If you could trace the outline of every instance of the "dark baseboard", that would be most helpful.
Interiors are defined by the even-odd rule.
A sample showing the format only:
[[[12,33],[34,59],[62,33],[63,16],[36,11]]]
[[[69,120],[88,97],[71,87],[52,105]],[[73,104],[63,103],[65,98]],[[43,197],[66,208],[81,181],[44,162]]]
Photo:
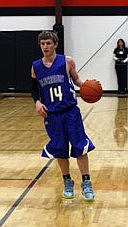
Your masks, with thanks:
[[[31,93],[27,92],[18,92],[20,93],[16,92],[12,93],[8,92],[6,93],[0,93],[0,98],[9,97],[31,97]],[[116,90],[104,90],[103,93],[103,97],[115,97],[113,96],[118,97],[118,96],[121,97],[128,97],[128,92],[127,90],[125,94],[118,94],[118,91]],[[76,93],[79,98],[79,90],[76,90]]]
[[[103,95],[101,96],[106,97],[128,97],[128,91],[125,92],[125,94],[119,94],[117,90],[104,90],[103,93]],[[79,95],[79,90],[76,90],[76,93],[78,97]]]

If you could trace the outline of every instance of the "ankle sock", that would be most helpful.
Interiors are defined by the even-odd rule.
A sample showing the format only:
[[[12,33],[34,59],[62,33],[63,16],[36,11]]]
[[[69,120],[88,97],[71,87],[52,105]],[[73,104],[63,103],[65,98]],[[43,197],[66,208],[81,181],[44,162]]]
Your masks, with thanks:
[[[70,174],[66,175],[63,175],[63,179],[71,179],[71,178]]]
[[[90,180],[90,175],[86,174],[84,175],[82,175],[82,181],[84,182],[86,180]]]

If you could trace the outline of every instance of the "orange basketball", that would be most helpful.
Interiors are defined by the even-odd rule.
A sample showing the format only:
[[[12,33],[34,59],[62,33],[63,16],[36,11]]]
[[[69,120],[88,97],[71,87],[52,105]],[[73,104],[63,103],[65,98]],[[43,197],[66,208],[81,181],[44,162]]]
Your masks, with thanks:
[[[99,101],[102,96],[103,90],[101,85],[99,81],[95,80],[86,80],[82,85],[80,88],[80,96],[85,102],[90,103],[94,103],[98,101]]]

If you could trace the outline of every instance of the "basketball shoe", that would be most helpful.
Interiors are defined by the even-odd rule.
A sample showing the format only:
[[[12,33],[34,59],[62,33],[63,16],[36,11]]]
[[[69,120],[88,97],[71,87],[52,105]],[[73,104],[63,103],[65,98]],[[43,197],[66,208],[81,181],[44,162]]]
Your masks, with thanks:
[[[70,179],[64,179],[64,188],[63,197],[67,199],[71,199],[74,198],[74,181]]]
[[[93,191],[91,181],[89,180],[85,180],[85,181],[81,183],[82,193],[87,201],[94,201],[95,196]]]

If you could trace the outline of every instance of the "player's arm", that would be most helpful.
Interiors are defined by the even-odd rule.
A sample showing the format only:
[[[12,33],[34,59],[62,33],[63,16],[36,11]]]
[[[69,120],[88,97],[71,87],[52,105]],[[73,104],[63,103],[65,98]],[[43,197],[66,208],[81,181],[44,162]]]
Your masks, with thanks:
[[[35,103],[39,100],[40,102],[40,99],[37,85],[37,81],[36,76],[34,72],[33,68],[32,66],[31,73],[31,81],[32,85],[31,88],[31,94],[33,99]]]
[[[81,87],[81,85],[82,85],[84,81],[81,80],[76,70],[76,66],[74,61],[73,58],[69,57],[68,55],[66,58],[66,63],[67,71],[68,75],[70,75],[72,79],[74,84],[79,87]]]
[[[69,73],[70,77],[71,76],[74,83],[76,85],[79,87],[81,87],[81,86],[85,81],[82,80],[79,76],[79,75],[76,70],[76,66],[74,61],[73,58],[69,57],[66,57],[66,61],[67,73]],[[95,81],[97,80],[95,79],[91,79]],[[98,80],[97,82],[100,84],[100,83]],[[87,78],[86,82],[88,80]]]
[[[47,107],[43,104],[41,103],[40,99],[39,92],[38,88],[37,83],[36,75],[35,75],[33,67],[31,69],[31,79],[32,83],[31,94],[34,101],[36,105],[36,110],[39,114],[40,115],[45,118],[46,116],[47,118],[47,114],[46,110],[47,112]]]

